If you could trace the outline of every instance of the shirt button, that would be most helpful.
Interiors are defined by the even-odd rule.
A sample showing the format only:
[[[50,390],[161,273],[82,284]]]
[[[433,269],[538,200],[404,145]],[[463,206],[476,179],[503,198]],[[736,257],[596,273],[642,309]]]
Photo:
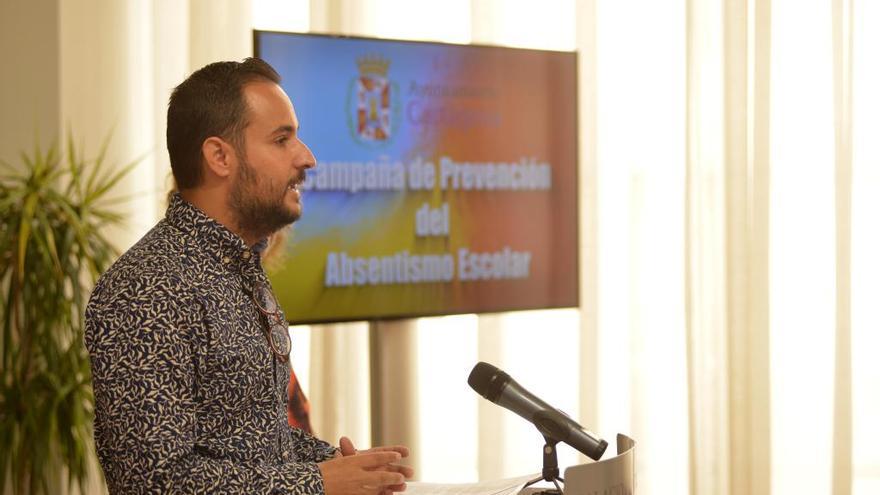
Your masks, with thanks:
[[[251,255],[251,252],[249,251],[245,251],[242,253],[242,257],[246,260],[250,259]]]
[[[231,258],[227,256],[224,256],[222,259],[222,263],[224,264],[228,264],[231,263]]]

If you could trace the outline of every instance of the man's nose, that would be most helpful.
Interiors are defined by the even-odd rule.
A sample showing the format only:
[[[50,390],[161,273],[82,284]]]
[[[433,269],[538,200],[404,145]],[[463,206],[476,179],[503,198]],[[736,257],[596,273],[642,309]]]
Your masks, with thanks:
[[[310,149],[306,144],[301,142],[302,146],[302,152],[303,156],[300,162],[302,167],[308,169],[314,168],[316,165],[316,159],[314,155]]]

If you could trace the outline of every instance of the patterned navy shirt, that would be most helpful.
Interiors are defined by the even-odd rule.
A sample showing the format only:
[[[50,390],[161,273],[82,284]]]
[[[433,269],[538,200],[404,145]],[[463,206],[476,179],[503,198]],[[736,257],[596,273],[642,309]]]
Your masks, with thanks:
[[[260,262],[260,250],[248,247],[245,241],[175,194],[164,218],[99,279],[86,310],[85,342],[90,354],[95,397],[95,441],[110,493],[272,493],[306,495],[323,493],[323,482],[317,463],[335,456],[335,448],[287,424],[287,391],[290,369],[273,355],[264,332],[265,321],[249,294],[257,280],[267,281]]]

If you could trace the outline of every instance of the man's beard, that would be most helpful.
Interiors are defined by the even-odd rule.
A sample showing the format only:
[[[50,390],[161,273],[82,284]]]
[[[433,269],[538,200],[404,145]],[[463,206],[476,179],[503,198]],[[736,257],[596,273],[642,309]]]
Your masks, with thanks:
[[[285,199],[290,183],[286,182],[281,184],[268,181],[259,188],[259,179],[255,170],[250,166],[245,157],[239,154],[238,159],[240,165],[237,179],[230,193],[230,206],[235,216],[240,232],[256,239],[262,239],[298,220],[299,213],[289,209],[285,203]]]

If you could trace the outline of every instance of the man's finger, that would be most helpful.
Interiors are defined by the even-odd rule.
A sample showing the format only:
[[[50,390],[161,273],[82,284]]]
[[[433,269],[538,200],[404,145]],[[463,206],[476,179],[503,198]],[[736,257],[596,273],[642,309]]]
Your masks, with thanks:
[[[394,470],[403,475],[407,479],[411,479],[414,475],[414,470],[412,467],[399,464],[392,464]]]
[[[408,457],[410,453],[408,447],[401,445],[395,445],[391,446],[381,446],[370,449],[371,452],[383,452],[392,451],[397,452],[403,457]]]
[[[414,474],[414,468],[400,464],[392,464],[381,466],[374,468],[374,470],[383,470],[393,472],[397,472],[403,474],[407,479],[411,478]]]
[[[371,452],[350,457],[352,463],[353,461],[357,465],[368,470],[395,463],[401,459],[400,453],[394,452]]]
[[[340,444],[340,450],[343,456],[357,455],[357,450],[354,445],[350,438],[344,436],[340,438],[339,446]]]
[[[371,481],[368,483],[379,485],[384,487],[401,485],[405,483],[405,479],[400,473],[396,473],[385,471],[376,471],[368,478]]]

